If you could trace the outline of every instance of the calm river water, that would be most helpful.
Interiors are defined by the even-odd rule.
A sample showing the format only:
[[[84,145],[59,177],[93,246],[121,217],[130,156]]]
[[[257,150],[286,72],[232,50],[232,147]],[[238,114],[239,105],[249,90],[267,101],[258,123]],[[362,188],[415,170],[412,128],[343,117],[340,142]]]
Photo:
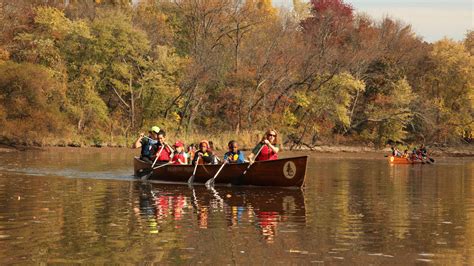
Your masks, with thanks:
[[[428,263],[458,265],[474,265],[474,160],[467,158],[438,158],[434,165],[402,165],[390,166],[383,155],[371,154],[360,160],[361,154],[311,154],[306,179],[308,184],[304,190],[217,187],[211,191],[202,186],[170,185],[133,181],[132,157],[136,150],[65,149],[42,152],[20,152],[0,153],[0,264],[81,263],[238,264],[388,264],[409,264]]]

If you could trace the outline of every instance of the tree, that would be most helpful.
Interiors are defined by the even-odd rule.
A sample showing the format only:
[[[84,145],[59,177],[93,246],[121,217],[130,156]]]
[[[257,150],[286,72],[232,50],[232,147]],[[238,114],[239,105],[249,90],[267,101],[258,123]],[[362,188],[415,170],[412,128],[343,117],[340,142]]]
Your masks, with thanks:
[[[52,72],[44,67],[27,63],[23,64],[19,64],[9,61],[0,63],[0,100],[0,113],[1,135],[18,140],[22,143],[29,144],[35,143],[40,144],[43,137],[58,135],[65,126],[65,118],[61,113],[61,109],[65,101],[65,85],[56,81]]]
[[[466,37],[464,41],[464,45],[466,49],[470,54],[472,56],[474,56],[474,30],[471,30],[467,32]]]
[[[353,107],[353,121],[350,132],[361,134],[364,139],[368,141],[374,141],[376,145],[384,145],[388,140],[401,141],[405,139],[407,135],[407,127],[411,121],[413,114],[411,107],[415,96],[412,89],[401,70],[392,61],[385,59],[372,62],[364,75],[364,81],[366,85],[366,89],[360,100]]]
[[[315,140],[320,139],[322,136],[327,137],[335,133],[343,134],[351,125],[351,121],[353,114],[353,108],[361,94],[365,89],[365,84],[348,73],[342,73],[334,76],[328,75],[318,77],[318,79],[325,80],[325,82],[317,81],[323,84],[316,90],[310,88],[305,91],[299,91],[294,94],[294,103],[296,106],[294,114],[298,122],[293,125],[295,130],[290,132],[294,137],[293,141],[297,144],[305,143],[310,146],[315,144]]]
[[[463,44],[447,39],[443,39],[433,44],[432,50],[430,56],[430,61],[431,69],[425,73],[420,91],[426,97],[419,103],[423,118],[419,130],[423,134],[425,138],[441,142],[447,142],[451,140],[458,139],[464,135],[469,135],[473,131],[474,123],[474,106],[473,102],[474,88],[474,57],[467,52]]]

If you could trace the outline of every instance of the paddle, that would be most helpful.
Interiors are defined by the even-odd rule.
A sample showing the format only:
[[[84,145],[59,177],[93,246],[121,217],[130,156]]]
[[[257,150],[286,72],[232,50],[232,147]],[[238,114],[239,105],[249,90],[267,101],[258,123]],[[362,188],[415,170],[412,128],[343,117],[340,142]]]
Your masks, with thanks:
[[[427,159],[433,163],[436,161],[427,154],[426,157]]]
[[[152,175],[154,167],[160,155],[164,148],[164,145],[163,145],[156,157],[154,161],[151,166],[151,168],[146,170],[146,171],[150,171],[148,173],[141,177],[142,180],[146,180]],[[162,166],[164,166],[165,165],[160,165],[158,168]]]
[[[254,161],[250,161],[248,166],[245,170],[242,175],[242,177],[245,176],[245,175],[252,165],[253,165]],[[256,159],[262,150],[265,145],[266,144],[263,144],[258,151],[255,156],[255,160]]]
[[[164,163],[166,164],[160,165],[158,166],[153,168],[153,170],[163,167],[174,163],[170,161],[171,162]]]
[[[164,148],[164,145],[162,145],[162,146],[153,163],[151,167],[152,168],[153,168],[161,154]]]
[[[193,183],[197,168],[197,167],[199,163],[199,158],[202,156],[198,155],[199,157],[196,161],[194,169],[192,176],[188,179],[188,184],[192,184]]]
[[[153,171],[153,170],[158,169],[165,166],[173,164],[173,162],[167,162],[167,163],[154,167],[150,169],[149,168],[150,172],[143,176],[142,177],[141,179],[144,180],[146,180],[152,175]]]
[[[210,188],[209,187],[214,185],[214,182],[217,177],[221,171],[227,163],[229,161],[225,160],[224,161],[222,165],[217,172],[214,177],[205,182],[206,187]]]

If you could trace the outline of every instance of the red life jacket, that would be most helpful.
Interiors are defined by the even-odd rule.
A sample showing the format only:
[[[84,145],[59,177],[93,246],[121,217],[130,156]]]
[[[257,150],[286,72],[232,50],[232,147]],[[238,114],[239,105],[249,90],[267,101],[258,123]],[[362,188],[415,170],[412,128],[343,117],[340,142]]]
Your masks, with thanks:
[[[175,153],[172,159],[173,164],[175,165],[179,165],[184,164],[185,160],[185,158],[184,153]]]
[[[270,148],[266,145],[264,145],[256,159],[256,161],[274,160],[278,159],[278,154],[276,153]]]
[[[158,155],[159,152],[160,154],[160,156],[158,157],[158,161],[170,161],[171,153],[171,151],[169,147],[167,146],[165,146],[161,152],[161,154],[160,151],[162,147],[162,146],[158,148],[158,151],[156,155]]]

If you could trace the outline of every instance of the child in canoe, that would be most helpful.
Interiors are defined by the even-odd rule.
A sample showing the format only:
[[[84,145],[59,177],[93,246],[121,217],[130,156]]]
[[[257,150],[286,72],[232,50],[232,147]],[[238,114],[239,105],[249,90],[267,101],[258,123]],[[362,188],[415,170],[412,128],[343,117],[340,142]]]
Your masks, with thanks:
[[[244,163],[245,161],[244,153],[238,149],[238,144],[236,141],[232,140],[228,143],[228,152],[224,154],[224,160],[226,160],[230,163]]]
[[[173,145],[175,149],[171,160],[174,165],[183,165],[187,164],[187,157],[184,151],[184,144],[180,141],[175,141],[177,142]]]
[[[195,163],[202,164],[200,163],[207,164],[216,164],[217,162],[216,156],[215,156],[210,148],[209,143],[207,140],[202,140],[199,145],[199,149],[195,154],[194,158],[193,159],[193,165],[197,164]]]
[[[158,158],[157,157],[157,162],[166,163],[170,161],[171,160],[171,156],[174,151],[173,150],[167,143],[166,140],[166,134],[162,129],[158,134],[158,139],[156,155]]]

